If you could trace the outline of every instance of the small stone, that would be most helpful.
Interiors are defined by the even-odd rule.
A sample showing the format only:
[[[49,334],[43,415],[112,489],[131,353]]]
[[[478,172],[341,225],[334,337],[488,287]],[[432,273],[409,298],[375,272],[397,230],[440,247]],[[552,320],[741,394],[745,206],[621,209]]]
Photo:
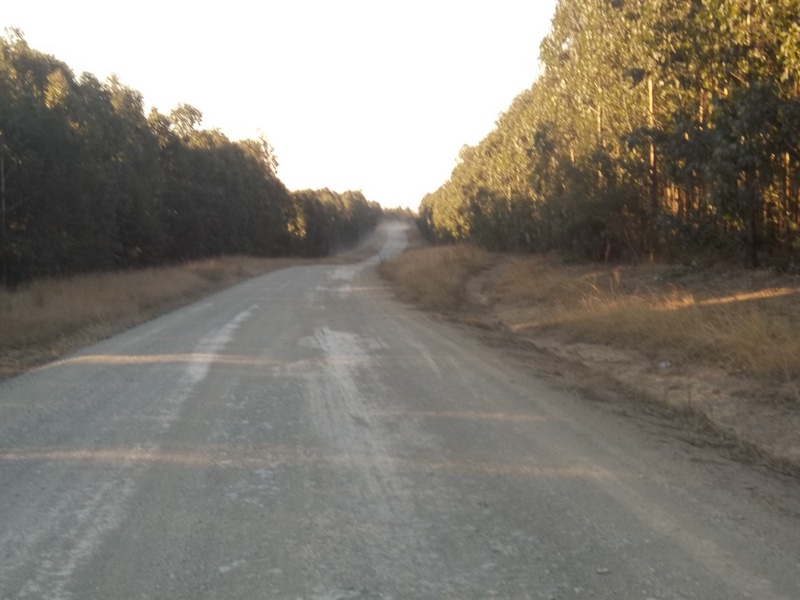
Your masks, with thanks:
[[[610,573],[610,569],[603,567],[601,567],[596,569],[596,573],[600,575],[605,575]]]

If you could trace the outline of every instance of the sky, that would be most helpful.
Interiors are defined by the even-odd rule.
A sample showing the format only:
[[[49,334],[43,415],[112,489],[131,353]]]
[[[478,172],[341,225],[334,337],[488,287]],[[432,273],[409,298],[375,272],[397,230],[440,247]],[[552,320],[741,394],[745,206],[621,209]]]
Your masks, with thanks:
[[[101,2],[82,0],[4,2],[0,15],[0,28],[19,27],[30,46],[66,62],[77,75],[87,70],[102,80],[113,74],[143,95],[146,105],[167,113],[183,102],[203,112],[202,129],[218,128],[233,140],[265,135],[277,152],[279,178],[291,189],[362,190],[367,198],[388,207],[403,206],[416,209],[424,195],[435,190],[449,178],[461,146],[476,144],[491,131],[499,115],[509,107],[514,97],[532,84],[539,73],[538,48],[548,31],[557,0],[225,0],[212,3],[175,1]]]

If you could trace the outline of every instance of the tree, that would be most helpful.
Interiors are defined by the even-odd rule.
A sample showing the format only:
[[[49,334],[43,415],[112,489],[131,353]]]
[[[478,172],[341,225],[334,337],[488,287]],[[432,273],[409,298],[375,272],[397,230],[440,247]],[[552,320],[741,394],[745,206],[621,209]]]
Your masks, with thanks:
[[[256,139],[233,142],[218,130],[201,130],[202,112],[184,103],[165,115],[154,109],[145,117],[143,96],[114,77],[103,83],[87,72],[77,78],[64,62],[29,47],[20,32],[14,31],[0,38],[0,263],[3,285],[41,276],[154,264],[231,253],[275,255],[310,251],[306,233],[314,227],[326,244],[312,246],[317,253],[350,243],[374,225],[381,210],[358,193],[316,193],[312,201],[297,202],[278,178],[276,153],[263,134]]]
[[[539,250],[559,249],[597,257],[659,257],[690,259],[693,252],[746,252],[748,264],[756,265],[759,248],[792,263],[800,231],[799,160],[800,133],[795,121],[800,93],[800,0],[560,0],[549,35],[541,43],[542,76],[518,96],[483,141],[462,151],[448,182],[422,200],[419,213],[424,233],[435,240],[470,239],[488,247]]]

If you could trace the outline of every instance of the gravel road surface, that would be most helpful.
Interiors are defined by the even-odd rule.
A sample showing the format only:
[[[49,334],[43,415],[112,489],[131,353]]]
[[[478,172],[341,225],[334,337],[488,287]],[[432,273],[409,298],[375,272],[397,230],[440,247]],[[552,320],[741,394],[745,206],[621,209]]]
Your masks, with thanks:
[[[619,411],[548,387],[502,350],[482,346],[470,332],[399,304],[373,272],[379,256],[355,265],[289,268],[252,280],[28,374],[0,382],[0,599],[242,599],[493,598],[655,600],[800,600],[800,487],[797,482],[728,461],[716,449],[692,446],[665,425],[620,415]],[[404,225],[386,225],[387,241],[380,255],[386,259],[405,247]]]

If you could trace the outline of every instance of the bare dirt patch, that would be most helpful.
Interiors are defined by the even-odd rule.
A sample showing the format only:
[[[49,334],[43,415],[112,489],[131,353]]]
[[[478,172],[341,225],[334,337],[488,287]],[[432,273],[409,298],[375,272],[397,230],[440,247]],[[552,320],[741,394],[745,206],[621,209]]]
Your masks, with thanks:
[[[679,423],[685,433],[692,429],[695,443],[722,445],[743,457],[798,476],[800,470],[800,279],[765,271],[695,269],[663,265],[614,266],[593,264],[571,264],[557,257],[492,255],[473,270],[463,266],[465,299],[438,311],[458,321],[479,326],[485,341],[505,347],[543,376],[560,385],[582,391],[589,397],[615,403],[642,416],[657,412]],[[441,249],[418,250],[412,262],[425,263],[424,254]]]

